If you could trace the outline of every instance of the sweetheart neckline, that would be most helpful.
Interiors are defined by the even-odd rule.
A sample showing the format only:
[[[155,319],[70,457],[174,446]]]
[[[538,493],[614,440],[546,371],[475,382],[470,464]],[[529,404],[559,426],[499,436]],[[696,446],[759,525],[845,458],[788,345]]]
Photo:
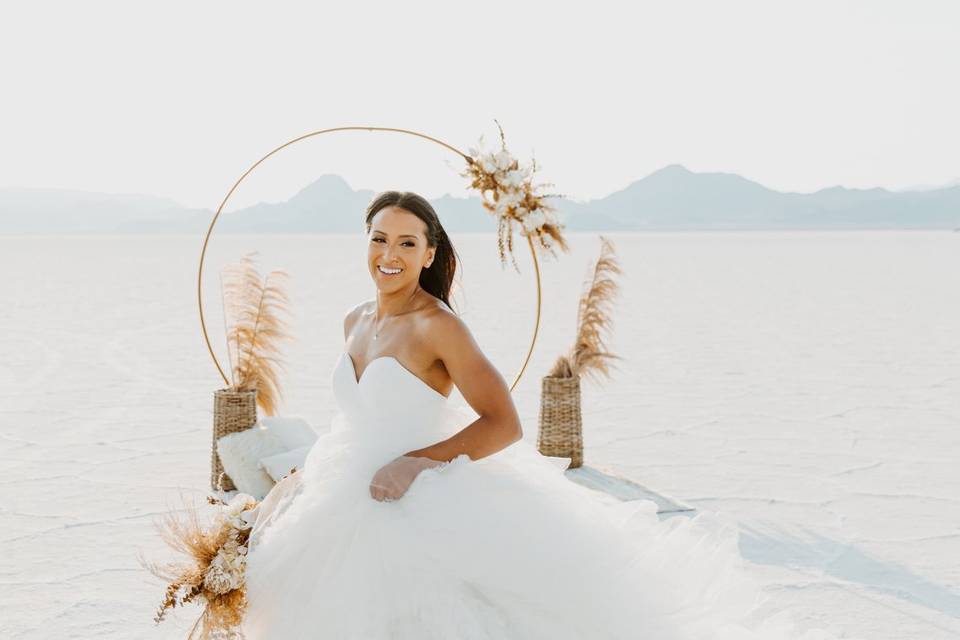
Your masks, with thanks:
[[[358,377],[355,364],[351,355],[345,349],[341,353],[349,363],[352,372],[351,377],[356,387],[359,387],[373,363],[379,360],[392,360],[394,363],[415,380],[424,388],[433,393],[437,397],[444,400],[449,400],[449,396],[444,395],[411,371],[398,360],[395,356],[389,355],[381,355],[374,358],[370,361],[364,369],[363,374]]]

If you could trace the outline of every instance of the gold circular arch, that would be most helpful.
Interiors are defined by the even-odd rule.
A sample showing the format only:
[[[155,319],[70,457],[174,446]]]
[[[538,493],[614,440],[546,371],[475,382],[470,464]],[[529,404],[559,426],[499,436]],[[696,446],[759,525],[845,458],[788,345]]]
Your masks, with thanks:
[[[225,384],[229,386],[230,382],[223,370],[213,350],[205,323],[202,290],[202,281],[206,250],[214,227],[228,200],[243,180],[258,166],[268,158],[283,149],[306,138],[337,131],[355,130],[396,132],[416,136],[431,141],[461,156],[467,163],[472,163],[474,159],[448,144],[425,134],[410,130],[396,128],[363,126],[345,126],[314,131],[297,137],[275,148],[261,158],[246,170],[233,185],[221,202],[206,232],[200,257],[197,280],[197,295],[202,333],[209,352]],[[535,274],[536,294],[536,312],[534,328],[530,344],[522,364],[509,388],[511,393],[522,376],[531,357],[538,333],[540,321],[542,296],[540,271],[532,237],[528,235],[527,242],[530,249]]]

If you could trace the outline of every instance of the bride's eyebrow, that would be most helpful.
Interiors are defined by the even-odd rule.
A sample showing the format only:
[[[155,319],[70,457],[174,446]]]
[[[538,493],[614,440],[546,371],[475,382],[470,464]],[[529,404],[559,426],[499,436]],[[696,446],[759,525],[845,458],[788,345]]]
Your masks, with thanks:
[[[410,238],[417,239],[417,235],[406,234],[402,234],[397,237],[403,238],[405,237]],[[374,233],[378,233],[385,236],[389,237],[389,234],[386,233],[380,230],[375,229],[371,232]]]

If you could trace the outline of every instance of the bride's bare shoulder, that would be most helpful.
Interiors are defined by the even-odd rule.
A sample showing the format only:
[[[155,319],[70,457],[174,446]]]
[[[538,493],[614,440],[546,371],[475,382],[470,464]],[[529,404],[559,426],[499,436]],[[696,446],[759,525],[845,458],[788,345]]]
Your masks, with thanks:
[[[373,308],[374,300],[368,300],[357,304],[347,309],[344,316],[344,335],[345,339],[349,336],[352,327],[358,318],[365,313],[369,312]]]
[[[375,300],[371,299],[370,300],[366,300],[356,304],[348,309],[346,313],[347,316],[355,316],[360,314],[366,311],[372,310]]]
[[[421,335],[427,338],[429,343],[434,344],[448,342],[456,343],[473,342],[473,338],[467,325],[462,318],[440,299],[434,297],[434,302],[426,308],[420,317],[419,328]]]
[[[455,312],[441,299],[428,292],[424,292],[428,294],[426,303],[420,309],[421,313],[418,314],[423,323],[428,324],[439,321],[448,316],[459,318]]]

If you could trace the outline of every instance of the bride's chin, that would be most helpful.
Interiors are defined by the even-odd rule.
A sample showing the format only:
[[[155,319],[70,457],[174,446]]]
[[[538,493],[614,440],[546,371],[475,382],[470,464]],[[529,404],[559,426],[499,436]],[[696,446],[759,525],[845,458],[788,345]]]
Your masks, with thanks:
[[[402,283],[398,280],[391,280],[384,276],[378,276],[374,278],[374,282],[377,287],[382,290],[391,290],[399,287]]]

